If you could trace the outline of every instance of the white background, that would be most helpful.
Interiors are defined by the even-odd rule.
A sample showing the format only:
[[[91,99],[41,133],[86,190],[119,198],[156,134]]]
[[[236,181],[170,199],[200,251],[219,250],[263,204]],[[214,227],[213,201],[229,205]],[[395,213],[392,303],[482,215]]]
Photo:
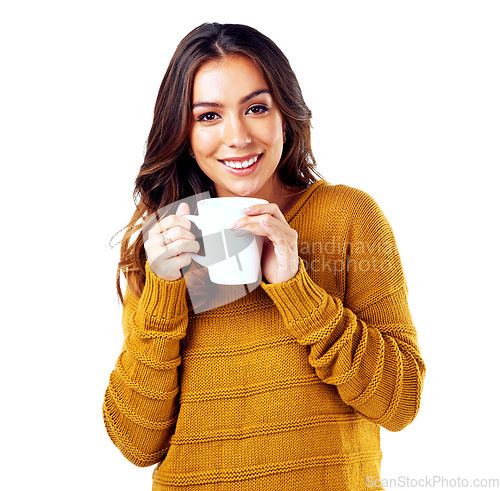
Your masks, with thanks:
[[[272,3],[268,0],[214,2],[118,1],[54,2],[56,1],[3,3],[0,11],[1,71],[2,258],[3,266],[1,305],[2,466],[0,488],[11,491],[32,489],[141,491],[151,489],[152,468],[139,469],[125,460],[108,438],[102,421],[101,406],[107,382],[122,345],[121,310],[114,287],[119,248],[107,245],[112,235],[128,223],[133,210],[132,193],[150,127],[158,87],[177,44],[191,29],[206,21],[247,23],[272,38],[289,58],[313,115],[313,146],[320,170],[332,184],[342,183],[365,190],[376,199],[394,229],[410,290],[410,306],[428,371],[419,416],[399,434],[382,430],[383,477],[418,479],[440,475],[447,479],[498,478],[499,438],[498,399],[499,285],[497,168],[500,162],[500,7],[497,1],[377,1]]]

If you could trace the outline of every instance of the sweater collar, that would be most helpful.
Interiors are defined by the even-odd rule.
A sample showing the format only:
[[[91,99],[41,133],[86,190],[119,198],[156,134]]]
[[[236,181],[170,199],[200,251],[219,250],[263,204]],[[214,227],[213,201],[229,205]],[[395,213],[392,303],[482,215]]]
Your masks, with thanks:
[[[292,207],[285,216],[286,221],[288,222],[294,217],[304,204],[311,196],[317,189],[323,185],[328,184],[323,180],[319,180],[310,185],[304,193],[299,199]]]

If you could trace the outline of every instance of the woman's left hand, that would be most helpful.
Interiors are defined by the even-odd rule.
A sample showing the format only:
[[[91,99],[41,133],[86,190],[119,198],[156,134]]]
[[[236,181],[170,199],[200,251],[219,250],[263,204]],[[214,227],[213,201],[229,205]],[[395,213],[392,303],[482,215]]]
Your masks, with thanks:
[[[238,230],[250,232],[255,235],[264,236],[261,264],[262,273],[268,283],[279,283],[288,281],[297,274],[299,267],[299,262],[297,241],[298,235],[296,231],[290,227],[276,203],[253,205],[250,211],[245,210],[247,217],[240,219],[230,228],[234,231]]]

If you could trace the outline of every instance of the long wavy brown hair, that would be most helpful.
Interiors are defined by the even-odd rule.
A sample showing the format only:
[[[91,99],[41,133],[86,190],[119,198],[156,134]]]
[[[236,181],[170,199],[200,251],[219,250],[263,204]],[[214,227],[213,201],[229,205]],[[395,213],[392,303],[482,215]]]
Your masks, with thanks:
[[[311,112],[304,101],[299,84],[287,58],[273,41],[252,27],[239,24],[204,23],[189,33],[179,44],[171,60],[160,86],[155,106],[152,126],[147,140],[145,156],[135,183],[133,198],[136,209],[128,225],[115,234],[125,230],[121,243],[121,251],[116,278],[116,286],[119,299],[123,304],[123,297],[120,285],[120,274],[124,274],[131,292],[138,297],[142,294],[146,276],[145,264],[147,259],[145,251],[143,235],[140,231],[148,217],[170,204],[193,195],[209,191],[211,197],[217,196],[214,184],[200,169],[196,161],[189,153],[189,135],[192,122],[192,92],[195,75],[201,66],[208,61],[219,60],[232,55],[246,56],[260,69],[268,85],[273,100],[281,112],[286,130],[282,156],[277,168],[278,175],[285,186],[306,188],[317,180],[315,176],[325,179],[317,170],[311,147]]]

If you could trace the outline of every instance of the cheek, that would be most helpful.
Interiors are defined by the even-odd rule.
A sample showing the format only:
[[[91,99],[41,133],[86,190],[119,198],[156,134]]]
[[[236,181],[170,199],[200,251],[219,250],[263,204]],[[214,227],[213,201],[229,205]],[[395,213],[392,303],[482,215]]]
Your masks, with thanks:
[[[283,137],[283,131],[281,121],[270,121],[263,125],[259,127],[255,134],[260,141],[264,142],[268,145],[272,145],[281,144]]]
[[[200,129],[196,129],[191,132],[191,145],[194,151],[200,152],[204,154],[209,154],[214,151],[218,148],[218,137],[217,133],[214,129],[206,128],[202,128]]]

